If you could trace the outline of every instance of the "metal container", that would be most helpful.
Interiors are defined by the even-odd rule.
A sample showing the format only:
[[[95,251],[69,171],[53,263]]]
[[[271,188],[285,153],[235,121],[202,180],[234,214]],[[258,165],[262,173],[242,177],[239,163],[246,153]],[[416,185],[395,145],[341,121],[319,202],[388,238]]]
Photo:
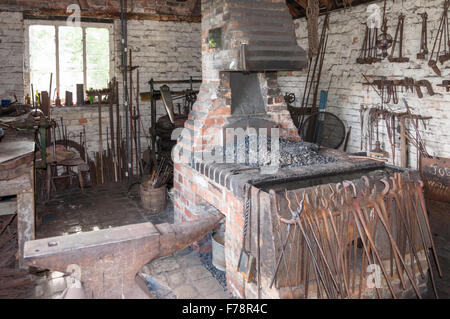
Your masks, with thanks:
[[[425,197],[432,200],[442,201],[446,202],[450,202],[450,158],[440,158],[438,157],[428,158],[421,156],[420,161],[420,173],[422,178],[425,185]]]
[[[165,186],[158,188],[154,189],[149,187],[145,184],[141,184],[140,189],[141,201],[144,208],[152,214],[156,214],[160,213],[166,209],[167,205],[167,187]]]
[[[225,254],[224,245],[225,233],[222,231],[217,231],[213,233],[212,238],[212,263],[214,267],[221,271],[225,272],[226,270]]]

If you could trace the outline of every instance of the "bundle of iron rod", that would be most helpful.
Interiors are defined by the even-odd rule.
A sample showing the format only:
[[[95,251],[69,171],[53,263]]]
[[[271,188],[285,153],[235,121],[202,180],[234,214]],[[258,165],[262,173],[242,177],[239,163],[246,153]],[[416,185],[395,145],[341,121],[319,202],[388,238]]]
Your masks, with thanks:
[[[277,266],[273,280],[279,288],[286,287],[294,298],[367,298],[368,296],[377,298],[398,298],[405,289],[412,289],[418,298],[422,298],[418,283],[420,278],[426,283],[429,274],[436,297],[438,297],[432,269],[431,252],[440,277],[442,274],[428,220],[423,193],[423,185],[416,173],[406,172],[388,176],[364,177],[360,180],[319,186],[300,191],[287,191],[283,196],[271,191],[272,205],[277,209],[279,222],[278,233],[281,247]],[[291,214],[283,212],[280,208],[288,206]],[[371,281],[376,272],[380,273],[379,280]]]
[[[123,136],[121,111],[118,101],[118,82],[114,78],[106,90],[90,91],[90,94],[97,94],[98,98],[98,107],[99,117],[98,122],[99,136],[98,151],[94,153],[93,160],[89,162],[91,174],[91,180],[92,184],[104,184],[124,181],[128,177],[127,154],[129,151],[126,147],[126,142]],[[108,114],[109,118],[109,124],[106,130],[106,150],[105,148],[102,117],[102,95],[107,95]],[[114,104],[116,104],[116,108],[114,113]]]
[[[161,187],[167,184],[171,177],[173,164],[171,164],[169,160],[164,157],[163,157],[154,171],[148,184],[150,187],[156,189]]]
[[[301,119],[298,119],[300,131],[303,126],[305,120],[306,108],[308,107],[312,88],[315,86],[313,94],[312,109],[312,113],[316,112],[318,108],[318,96],[319,88],[324,61],[325,56],[328,42],[328,36],[327,32],[329,27],[329,17],[328,12],[324,18],[323,25],[318,50],[319,54],[314,57],[310,57],[308,71],[306,80],[304,90],[301,106],[302,112],[300,112],[301,116]]]

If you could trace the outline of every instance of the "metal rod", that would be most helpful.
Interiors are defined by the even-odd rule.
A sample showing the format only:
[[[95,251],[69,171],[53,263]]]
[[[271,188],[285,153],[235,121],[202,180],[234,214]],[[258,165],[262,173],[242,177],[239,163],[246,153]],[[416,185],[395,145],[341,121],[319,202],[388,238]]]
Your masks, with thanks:
[[[128,110],[129,104],[128,88],[127,75],[127,59],[128,53],[127,30],[127,0],[120,0],[121,17],[122,55],[122,70],[123,92],[123,100],[125,112],[126,150],[126,177],[128,178],[128,182],[130,182],[130,146],[129,123],[129,114]]]

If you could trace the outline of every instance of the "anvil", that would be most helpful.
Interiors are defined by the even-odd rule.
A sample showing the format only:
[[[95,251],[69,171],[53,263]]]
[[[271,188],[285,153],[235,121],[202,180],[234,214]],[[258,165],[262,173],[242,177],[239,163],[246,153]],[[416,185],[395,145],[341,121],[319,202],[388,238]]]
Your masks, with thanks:
[[[203,237],[215,227],[223,217],[219,212],[194,221],[172,224],[164,224],[154,225],[150,223],[137,224],[84,233],[42,239],[25,242],[24,259],[28,265],[45,269],[67,273],[72,269],[79,269],[78,279],[82,282],[85,294],[88,298],[103,299],[119,299],[123,298],[140,299],[152,297],[142,280],[137,275],[138,271],[146,264],[155,259],[167,256],[184,248]]]

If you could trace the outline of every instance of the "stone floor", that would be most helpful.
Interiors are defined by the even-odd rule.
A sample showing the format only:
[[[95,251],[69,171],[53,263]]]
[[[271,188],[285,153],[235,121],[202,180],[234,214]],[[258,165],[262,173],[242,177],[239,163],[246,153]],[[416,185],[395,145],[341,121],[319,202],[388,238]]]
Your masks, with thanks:
[[[161,297],[168,298],[172,297],[167,290],[171,290],[179,299],[227,299],[232,297],[220,284],[209,271],[205,271],[205,268],[200,259],[197,253],[188,248],[171,256],[154,261],[143,268],[142,273],[157,281],[163,288]],[[161,287],[151,287],[159,298],[158,291],[161,291]]]
[[[150,222],[155,224],[166,223],[173,223],[173,207],[170,203],[165,211],[159,214],[153,215],[148,213],[142,206],[136,193],[137,187],[133,187],[130,193],[127,192],[127,187],[120,185],[111,185],[107,186],[98,186],[86,189],[84,193],[80,193],[79,189],[74,189],[60,193],[52,198],[50,202],[45,205],[43,204],[37,206],[37,238],[44,238],[98,230],[102,229],[139,223]]]
[[[98,186],[88,189],[83,193],[76,189],[71,190],[58,194],[48,204],[37,206],[38,226],[36,235],[38,239],[103,229],[131,224],[150,222],[157,224],[174,222],[173,211],[173,206],[170,202],[165,212],[155,215],[151,215],[142,207],[135,186],[129,193],[124,186],[116,185]],[[149,289],[153,291],[158,298],[198,299],[224,299],[232,297],[219,282],[203,264],[197,252],[188,248],[184,250],[166,258],[158,259],[145,266],[141,271],[149,283]],[[66,287],[64,275],[57,272],[44,272],[37,276],[35,292],[35,298],[59,298]]]
[[[135,193],[128,193],[126,187],[116,185],[114,186],[103,186],[87,189],[83,195],[77,189],[60,194],[46,205],[37,205],[38,224],[36,237],[41,238],[69,234],[149,221],[156,224],[166,222],[173,223],[173,208],[170,204],[166,211],[158,215],[150,215],[142,207]],[[231,297],[203,264],[198,253],[188,248],[171,256],[153,261],[141,270],[141,274],[147,279],[149,288],[158,298],[203,299],[214,298],[222,299]],[[430,222],[444,277],[440,279],[434,269],[439,296],[444,299],[450,299],[450,205],[431,201],[427,203],[430,214]],[[30,294],[25,298],[60,298],[61,294],[66,287],[64,274],[56,272],[41,272],[28,275],[32,278],[33,284],[30,288]],[[425,298],[435,298],[431,289]]]

